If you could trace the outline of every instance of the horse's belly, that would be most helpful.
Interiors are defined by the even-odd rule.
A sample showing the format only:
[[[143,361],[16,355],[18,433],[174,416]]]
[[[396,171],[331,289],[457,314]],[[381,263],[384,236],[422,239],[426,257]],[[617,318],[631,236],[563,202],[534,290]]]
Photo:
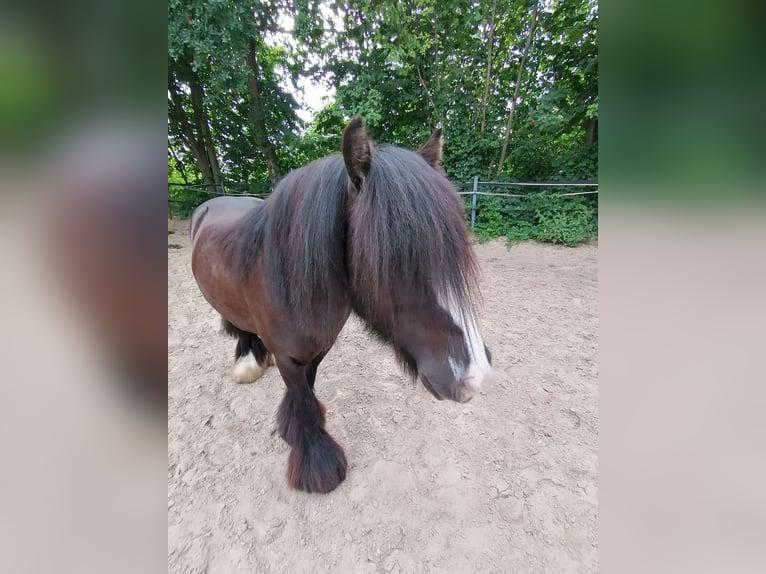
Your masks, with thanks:
[[[208,303],[225,318],[240,328],[254,332],[254,327],[251,315],[250,306],[243,296],[245,288],[241,275],[227,264],[226,257],[214,240],[215,238],[208,237],[206,233],[202,232],[197,237],[192,256],[192,271],[201,293]]]
[[[192,271],[202,294],[211,306],[228,320],[240,328],[252,331],[254,326],[242,324],[243,319],[251,315],[248,304],[243,298],[243,294],[248,287],[241,273],[234,270],[230,251],[232,247],[232,231],[243,224],[246,217],[263,204],[262,200],[249,197],[222,196],[207,201],[199,206],[193,214],[190,227],[192,242]]]

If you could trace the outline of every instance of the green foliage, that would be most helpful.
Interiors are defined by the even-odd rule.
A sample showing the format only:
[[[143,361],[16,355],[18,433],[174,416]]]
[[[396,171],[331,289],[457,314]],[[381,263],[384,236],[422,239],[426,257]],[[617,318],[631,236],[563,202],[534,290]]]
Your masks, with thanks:
[[[587,199],[581,196],[561,196],[542,193],[534,193],[522,198],[513,198],[489,196],[479,196],[477,207],[475,234],[479,241],[483,242],[496,237],[506,237],[510,244],[531,239],[570,246],[575,246],[597,235],[597,222],[596,203],[594,199]]]
[[[509,221],[504,214],[502,198],[492,197],[485,197],[480,210],[477,210],[476,225],[476,235],[480,242],[484,242],[492,238],[505,235],[508,230]]]
[[[535,225],[526,221],[509,222],[506,234],[508,243],[511,244],[537,238],[537,229]]]
[[[594,211],[587,205],[585,200],[579,197],[565,197],[559,198],[543,197],[538,200],[536,211],[537,223],[535,238],[542,241],[560,244],[568,246],[575,246],[593,237],[597,232]]]
[[[180,218],[184,219],[190,217],[195,208],[206,200],[212,197],[204,191],[204,186],[192,186],[177,184],[169,184],[168,189],[168,202],[170,215],[175,218]]]
[[[169,0],[169,83],[195,127],[207,120],[222,178],[228,189],[244,189],[269,182],[269,156],[281,174],[339,150],[341,129],[353,114],[362,114],[374,139],[410,148],[418,148],[439,123],[444,129],[443,165],[448,176],[457,183],[480,179],[527,181],[596,179],[598,162],[598,13],[595,0],[417,0],[408,3],[397,0],[257,0]],[[548,201],[536,195],[521,199],[481,196],[477,216],[477,236],[482,239],[504,235],[511,241],[534,239],[572,244],[596,232],[595,200],[571,197]],[[169,141],[179,174],[169,174],[169,181],[199,183],[203,176],[199,150],[194,154],[183,125],[173,117],[169,125]],[[297,117],[296,87],[300,79],[309,77],[333,87],[335,96],[308,126]],[[254,40],[261,105],[256,106],[249,81],[254,71],[247,65],[249,40]],[[516,80],[521,77],[511,129],[507,129]],[[200,86],[203,106],[195,109],[190,86]],[[173,192],[196,201],[195,188],[187,185]],[[507,132],[509,145],[501,171],[497,168]],[[530,34],[531,16],[537,6],[540,12],[534,34]],[[531,37],[521,75],[521,54]]]
[[[262,0],[255,3],[242,0],[170,0],[168,31],[168,83],[183,100],[183,107],[196,134],[207,124],[220,165],[222,180],[243,183],[269,180],[269,147],[276,148],[276,172],[284,172],[295,167],[291,154],[283,151],[295,146],[300,133],[305,127],[297,115],[298,104],[292,94],[299,71],[304,68],[306,53],[283,46],[275,37],[281,30],[280,17],[298,14],[295,33],[311,43],[317,34],[317,2],[304,0],[293,5],[282,0]],[[200,164],[199,154],[192,153],[188,132],[176,114],[170,114],[169,143],[184,165]],[[256,73],[248,64],[251,41],[254,47]],[[196,107],[191,86],[198,86],[202,94],[200,103]],[[256,76],[260,102],[256,101],[250,80]]]
[[[336,0],[333,5],[344,15],[343,34],[334,37],[328,47],[328,62],[324,69],[336,90],[337,102],[346,115],[360,113],[371,127],[374,135],[391,143],[412,147],[420,145],[439,122],[445,128],[444,169],[454,181],[467,181],[475,175],[494,178],[506,130],[510,103],[519,69],[519,54],[528,36],[532,2],[515,0],[418,0],[414,6],[394,0]],[[525,66],[503,174],[518,179],[538,180],[568,178],[592,178],[596,177],[597,132],[588,125],[598,117],[597,45],[596,40],[597,14],[594,0],[561,0],[543,6]],[[494,20],[491,15],[493,3],[497,6]]]

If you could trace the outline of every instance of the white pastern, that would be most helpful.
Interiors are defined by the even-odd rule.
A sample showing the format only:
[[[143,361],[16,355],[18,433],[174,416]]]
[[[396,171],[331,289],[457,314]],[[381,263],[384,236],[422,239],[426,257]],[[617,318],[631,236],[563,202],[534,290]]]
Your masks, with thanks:
[[[232,371],[232,376],[237,383],[252,383],[262,376],[266,368],[259,365],[256,360],[252,352],[248,352],[248,354],[239,358],[236,363]]]

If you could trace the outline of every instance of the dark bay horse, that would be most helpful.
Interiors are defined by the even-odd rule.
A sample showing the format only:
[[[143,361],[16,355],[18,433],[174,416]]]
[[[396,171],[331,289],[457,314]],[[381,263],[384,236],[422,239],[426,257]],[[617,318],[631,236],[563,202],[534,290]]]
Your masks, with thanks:
[[[363,320],[370,331],[391,347],[405,370],[420,381],[436,398],[467,402],[491,374],[491,357],[479,334],[476,310],[478,271],[465,223],[462,202],[441,168],[441,129],[437,129],[417,153],[392,146],[372,144],[359,117],[347,124],[342,137],[342,155],[329,156],[286,174],[266,201],[249,198],[219,197],[202,204],[191,217],[192,270],[203,296],[223,317],[224,330],[238,338],[234,378],[240,382],[253,382],[273,361],[288,388],[277,412],[277,430],[289,446],[288,486],[310,492],[328,493],[344,480],[347,468],[344,451],[325,430],[325,409],[315,396],[314,385],[318,366],[335,341],[352,310]]]

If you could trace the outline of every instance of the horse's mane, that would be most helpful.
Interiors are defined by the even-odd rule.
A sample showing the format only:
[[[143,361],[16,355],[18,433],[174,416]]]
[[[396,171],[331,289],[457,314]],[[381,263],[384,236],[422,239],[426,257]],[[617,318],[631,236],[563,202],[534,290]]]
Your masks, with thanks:
[[[347,287],[345,263],[345,237],[346,229],[345,198],[347,175],[341,155],[333,155],[316,161],[288,173],[279,181],[261,209],[255,210],[244,223],[245,242],[237,252],[239,269],[246,276],[258,256],[263,257],[272,293],[290,312],[295,321],[308,327],[307,332],[321,332],[325,326],[330,327],[325,319],[332,310],[329,294],[340,290],[345,293]]]
[[[286,174],[261,209],[257,209],[247,218],[244,236],[250,238],[238,250],[238,266],[246,275],[258,255],[265,257],[265,270],[275,294],[296,322],[305,324],[309,333],[322,329],[333,306],[328,294],[341,290],[349,294],[355,310],[375,333],[389,341],[395,317],[396,293],[405,288],[417,296],[438,297],[440,301],[453,301],[468,312],[477,293],[477,269],[466,230],[462,203],[449,180],[416,153],[392,146],[382,145],[373,147],[370,169],[359,191],[354,193],[353,208],[347,209],[349,180],[342,155],[329,156]],[[347,244],[347,217],[354,231]]]
[[[417,153],[397,147],[383,145],[374,147],[370,169],[358,194],[351,215],[351,227],[354,231],[349,257],[352,274],[350,281],[358,305],[364,308],[365,317],[384,338],[392,327],[397,303],[395,293],[412,292],[418,298],[436,298],[443,303],[451,302],[466,312],[472,309],[478,296],[478,268],[474,258],[465,224],[464,209],[454,187],[444,174],[430,165]]]

